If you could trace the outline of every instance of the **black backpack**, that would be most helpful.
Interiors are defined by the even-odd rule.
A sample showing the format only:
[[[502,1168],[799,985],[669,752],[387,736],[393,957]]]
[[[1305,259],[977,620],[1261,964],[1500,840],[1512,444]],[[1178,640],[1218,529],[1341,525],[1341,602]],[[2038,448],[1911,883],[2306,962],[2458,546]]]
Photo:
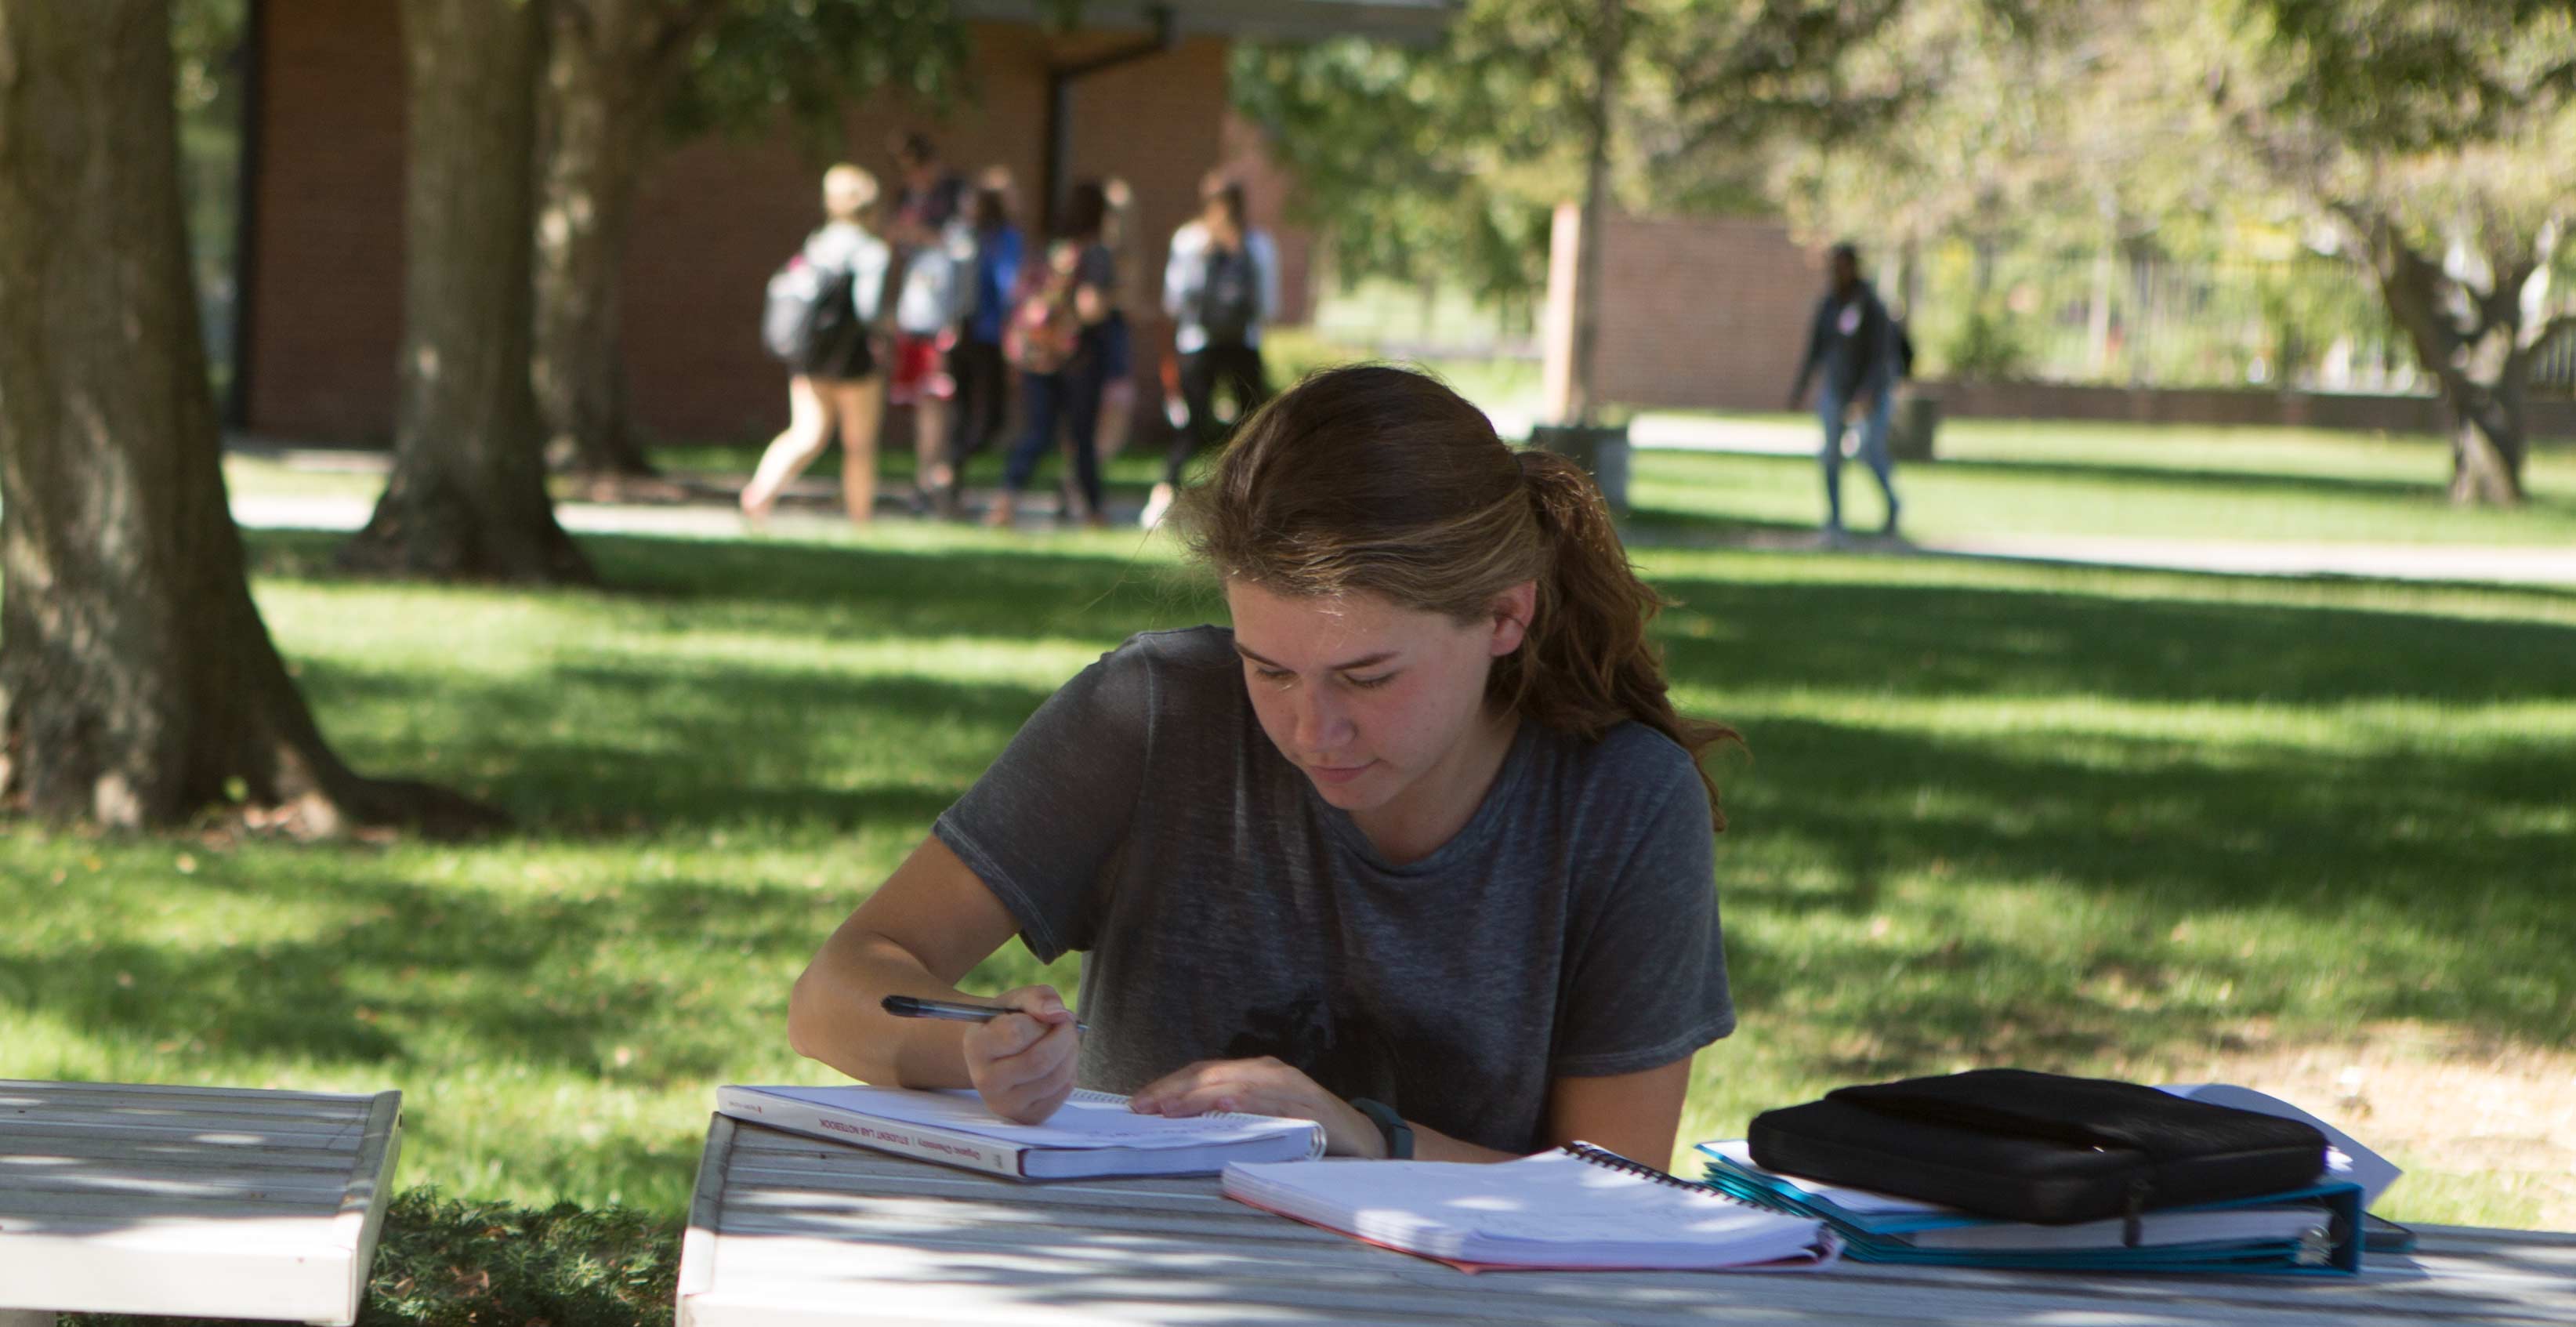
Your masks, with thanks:
[[[1209,344],[1240,345],[1247,342],[1258,313],[1258,293],[1252,260],[1246,249],[1227,250],[1210,245],[1198,301],[1198,322],[1208,335]]]
[[[840,345],[859,324],[852,291],[853,275],[846,267],[821,267],[807,261],[801,253],[790,258],[767,282],[761,328],[762,342],[769,353],[800,373],[812,370]]]

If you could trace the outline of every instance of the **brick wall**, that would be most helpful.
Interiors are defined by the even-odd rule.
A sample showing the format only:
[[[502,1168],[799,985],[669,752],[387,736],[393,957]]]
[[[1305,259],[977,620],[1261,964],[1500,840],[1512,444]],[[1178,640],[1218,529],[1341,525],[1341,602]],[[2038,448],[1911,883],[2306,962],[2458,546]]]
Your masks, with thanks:
[[[1612,216],[1604,227],[1603,288],[1596,367],[1598,399],[1643,407],[1773,410],[1779,409],[1797,368],[1809,317],[1824,280],[1821,253],[1795,244],[1781,225],[1765,221]]]
[[[246,409],[253,428],[309,438],[382,443],[391,436],[403,285],[400,265],[404,168],[404,73],[395,5],[318,0],[264,0],[259,136],[261,152],[256,208],[255,267],[251,289],[252,336],[242,349],[249,376]]]
[[[402,281],[403,81],[394,6],[267,0],[259,219],[249,412],[254,430],[297,439],[381,443],[392,434]],[[762,142],[710,137],[680,146],[660,163],[642,189],[636,237],[625,270],[625,347],[634,420],[654,438],[735,440],[766,435],[786,422],[782,373],[757,344],[757,311],[764,279],[819,220],[819,172],[827,162],[784,131]],[[1194,211],[1198,179],[1220,158],[1227,43],[1197,38],[1076,84],[1069,179],[1121,174],[1138,194],[1139,363],[1149,374],[1170,334],[1159,314],[1159,273],[1167,235]],[[1053,40],[1024,25],[977,24],[972,40],[979,99],[942,124],[889,97],[853,109],[846,128],[846,152],[891,185],[888,134],[913,127],[932,132],[952,166],[968,172],[999,161],[1017,177],[1024,225],[1036,217],[1047,63],[1131,42],[1133,34],[1086,34]]]

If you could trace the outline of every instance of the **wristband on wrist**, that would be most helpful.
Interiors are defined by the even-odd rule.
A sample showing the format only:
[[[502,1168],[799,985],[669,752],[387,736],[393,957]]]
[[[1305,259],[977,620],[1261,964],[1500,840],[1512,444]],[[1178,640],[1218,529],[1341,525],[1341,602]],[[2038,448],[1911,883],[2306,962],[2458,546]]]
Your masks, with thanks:
[[[1368,1098],[1354,1098],[1348,1103],[1378,1127],[1385,1141],[1387,1160],[1404,1160],[1413,1158],[1414,1130],[1389,1106]]]

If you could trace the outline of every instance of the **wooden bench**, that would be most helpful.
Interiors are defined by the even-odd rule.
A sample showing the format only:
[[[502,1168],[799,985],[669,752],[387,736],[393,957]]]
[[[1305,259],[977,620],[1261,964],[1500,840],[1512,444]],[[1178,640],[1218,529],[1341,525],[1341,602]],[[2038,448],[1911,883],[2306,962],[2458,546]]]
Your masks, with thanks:
[[[2414,1257],[2374,1256],[2362,1277],[2099,1276],[1850,1265],[1819,1273],[1500,1273],[1471,1275],[1264,1214],[1220,1196],[1214,1178],[1027,1185],[715,1118],[709,1132],[683,1245],[676,1312],[680,1327],[886,1323],[1059,1327],[1152,1323],[1249,1325],[1334,1321],[1527,1324],[1608,1323],[1646,1325],[1725,1322],[1894,1324],[2253,1323],[2276,1327],[2367,1327],[2404,1323],[2576,1324],[2576,1235],[2429,1227]]]
[[[363,1294],[399,1144],[399,1092],[369,1095],[0,1080],[0,1327],[52,1327],[57,1311],[160,1314],[352,1324]]]

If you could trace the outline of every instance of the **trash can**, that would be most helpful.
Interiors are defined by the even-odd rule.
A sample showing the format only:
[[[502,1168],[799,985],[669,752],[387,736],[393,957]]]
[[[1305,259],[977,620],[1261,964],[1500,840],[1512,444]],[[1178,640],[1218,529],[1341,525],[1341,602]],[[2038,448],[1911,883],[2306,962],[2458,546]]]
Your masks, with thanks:
[[[1565,425],[1542,424],[1533,427],[1529,445],[1571,458],[1593,476],[1613,514],[1623,515],[1628,511],[1629,446],[1627,425],[1621,424]]]
[[[1935,437],[1939,421],[1940,405],[1938,397],[1926,392],[1911,389],[1901,392],[1896,402],[1890,440],[1891,453],[1898,461],[1929,462],[1935,460]]]

